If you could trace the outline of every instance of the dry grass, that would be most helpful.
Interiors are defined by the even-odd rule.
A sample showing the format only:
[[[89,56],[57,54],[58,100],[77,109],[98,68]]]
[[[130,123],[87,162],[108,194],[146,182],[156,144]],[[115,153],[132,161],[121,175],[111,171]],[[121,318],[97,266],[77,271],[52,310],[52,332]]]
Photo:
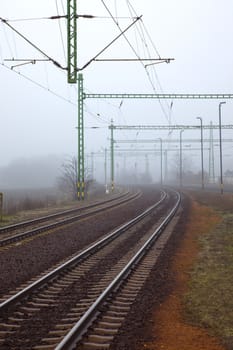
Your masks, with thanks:
[[[185,300],[186,315],[189,321],[195,325],[200,325],[206,328],[211,334],[220,338],[227,349],[233,349],[233,258],[233,215],[232,211],[233,203],[232,196],[228,195],[222,196],[218,194],[208,193],[192,193],[193,198],[203,205],[214,208],[216,212],[216,217],[219,216],[222,218],[221,222],[205,234],[200,236],[199,241],[200,251],[197,262],[194,266],[191,272],[191,278],[189,286],[189,291],[186,295]],[[205,233],[205,223],[210,223],[211,219],[203,209],[202,216],[203,225],[199,226]]]

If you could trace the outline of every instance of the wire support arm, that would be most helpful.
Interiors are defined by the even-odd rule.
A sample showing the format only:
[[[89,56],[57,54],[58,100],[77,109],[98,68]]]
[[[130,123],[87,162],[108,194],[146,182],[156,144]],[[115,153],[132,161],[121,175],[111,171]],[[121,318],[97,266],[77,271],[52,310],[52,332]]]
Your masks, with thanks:
[[[22,62],[15,65],[13,65],[9,68],[13,69],[17,67],[29,64],[36,64],[36,62],[43,61],[43,62],[46,61],[51,61],[48,59],[16,59],[14,58],[10,59],[4,59],[5,62]]]
[[[50,61],[56,66],[61,69],[66,70],[67,70],[67,67],[64,67],[58,62],[54,59],[48,55],[31,41],[24,35],[21,33],[15,28],[10,24],[9,24],[7,20],[0,17],[0,21],[1,21],[5,24],[18,35],[23,39],[30,45],[35,49],[38,51],[45,57]]]
[[[94,61],[104,52],[115,42],[131,28],[136,22],[142,18],[142,16],[141,16],[139,17],[138,17],[124,30],[116,37],[106,46],[97,54],[82,67],[77,69],[77,71],[81,71],[85,69],[88,66]]]
[[[118,58],[114,58],[110,59],[109,58],[105,59],[94,59],[94,61],[99,62],[120,62],[118,61],[126,62],[143,61],[150,61],[150,62],[154,61],[153,63],[145,65],[148,66],[153,64],[166,63],[171,63],[169,62],[175,59],[173,58],[122,58],[124,59]]]

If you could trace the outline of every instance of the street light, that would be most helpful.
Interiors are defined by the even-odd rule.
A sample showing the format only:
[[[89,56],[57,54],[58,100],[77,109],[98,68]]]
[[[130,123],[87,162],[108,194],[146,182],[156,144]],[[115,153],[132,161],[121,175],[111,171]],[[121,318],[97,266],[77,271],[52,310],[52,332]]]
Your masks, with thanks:
[[[182,134],[184,131],[184,129],[183,129],[181,130],[180,131],[180,187],[182,187]]]
[[[220,154],[220,190],[222,195],[223,193],[223,179],[222,162],[222,140],[221,123],[221,106],[227,102],[220,102],[219,105],[219,138]]]
[[[158,139],[160,142],[160,183],[161,187],[163,184],[163,161],[162,157],[163,159],[162,155],[163,151],[162,144],[162,138],[158,138]]]
[[[201,131],[201,168],[202,184],[202,191],[204,188],[204,167],[203,152],[203,122],[201,117],[198,117],[196,118],[200,120],[201,127],[200,125]]]

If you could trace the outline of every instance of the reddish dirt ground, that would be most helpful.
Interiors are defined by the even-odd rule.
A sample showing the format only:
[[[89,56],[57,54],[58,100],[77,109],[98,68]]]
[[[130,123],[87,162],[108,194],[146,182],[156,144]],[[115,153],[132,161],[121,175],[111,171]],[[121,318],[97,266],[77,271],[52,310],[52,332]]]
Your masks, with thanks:
[[[183,318],[182,297],[187,289],[187,284],[189,277],[189,271],[198,255],[198,238],[203,234],[209,231],[219,222],[220,218],[216,216],[215,212],[208,208],[200,205],[193,201],[192,204],[189,219],[186,224],[185,235],[172,261],[172,270],[175,276],[175,286],[172,292],[160,306],[159,310],[156,309],[153,313],[153,324],[152,333],[157,334],[154,340],[153,334],[149,342],[144,342],[144,349],[151,350],[224,350],[225,348],[220,345],[220,341],[213,337],[209,336],[206,330],[202,328],[195,327],[186,323]]]

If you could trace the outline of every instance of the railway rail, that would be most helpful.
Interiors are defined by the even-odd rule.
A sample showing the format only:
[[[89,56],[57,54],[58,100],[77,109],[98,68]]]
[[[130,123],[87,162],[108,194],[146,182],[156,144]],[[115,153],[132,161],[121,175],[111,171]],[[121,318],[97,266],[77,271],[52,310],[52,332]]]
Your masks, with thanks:
[[[179,206],[180,198],[178,193],[171,192],[167,194],[164,193],[160,201],[135,218],[126,223],[67,262],[4,301],[0,305],[1,318],[0,329],[0,343],[2,349],[13,348],[35,349],[39,350],[46,349],[69,349],[78,347],[87,349],[91,347],[98,348],[107,348],[128,311],[137,291],[143,283],[150,270],[148,266],[155,263],[151,254],[150,265],[146,260],[150,254],[149,250],[154,246],[154,242],[159,239],[163,231],[175,214]],[[87,330],[89,324],[105,309],[110,297],[113,301],[113,295],[116,301],[109,308],[107,316],[101,316],[98,325],[94,327],[96,334],[89,334],[85,341],[81,337]],[[142,258],[144,262],[144,267],[137,266]],[[141,268],[143,272],[135,274],[134,281],[132,276]],[[116,296],[116,290],[119,294],[119,288],[123,296]],[[131,278],[131,282],[127,282],[126,277]],[[124,299],[128,294],[128,302]],[[81,340],[81,345],[75,345]]]
[[[58,227],[72,223],[98,213],[104,210],[107,210],[128,202],[135,199],[142,194],[139,190],[135,193],[131,193],[127,192],[119,196],[107,200],[101,201],[85,206],[75,209],[68,210],[46,216],[8,226],[4,227],[0,229],[0,236],[3,237],[3,234],[8,235],[0,240],[0,247],[6,246],[12,243],[18,242],[27,238]],[[26,231],[21,231],[28,227],[32,227]],[[41,224],[46,222],[48,223],[42,226],[41,226]]]

